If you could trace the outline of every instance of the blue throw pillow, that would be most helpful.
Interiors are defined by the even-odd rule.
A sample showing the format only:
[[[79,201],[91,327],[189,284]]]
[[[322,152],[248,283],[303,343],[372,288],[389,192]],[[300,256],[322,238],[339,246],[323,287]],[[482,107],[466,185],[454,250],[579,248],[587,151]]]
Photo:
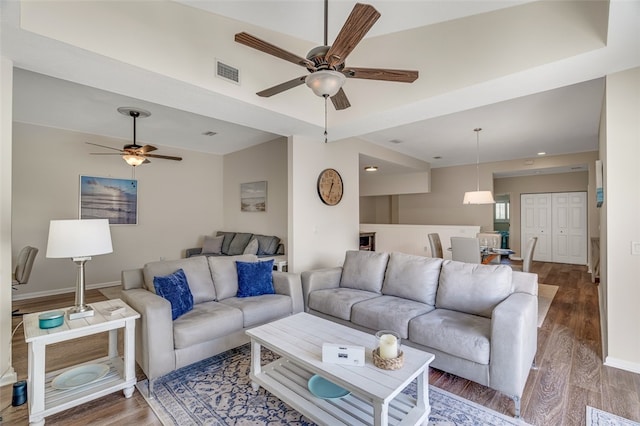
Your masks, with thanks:
[[[193,309],[193,297],[188,285],[187,279],[183,269],[179,269],[172,274],[165,276],[158,276],[154,277],[153,281],[156,293],[170,302],[172,311],[172,321],[185,313]]]
[[[275,294],[272,277],[273,265],[274,261],[272,260],[261,262],[246,262],[236,261],[238,278],[238,290],[237,297],[241,298],[266,294]]]

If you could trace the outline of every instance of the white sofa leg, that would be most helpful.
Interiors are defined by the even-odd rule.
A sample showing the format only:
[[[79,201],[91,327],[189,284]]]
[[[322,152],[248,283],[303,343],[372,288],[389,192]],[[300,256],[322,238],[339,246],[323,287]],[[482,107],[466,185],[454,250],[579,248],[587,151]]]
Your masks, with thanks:
[[[521,404],[521,398],[518,396],[512,396],[511,398],[513,399],[515,407],[515,413],[514,417],[516,418],[520,418]]]

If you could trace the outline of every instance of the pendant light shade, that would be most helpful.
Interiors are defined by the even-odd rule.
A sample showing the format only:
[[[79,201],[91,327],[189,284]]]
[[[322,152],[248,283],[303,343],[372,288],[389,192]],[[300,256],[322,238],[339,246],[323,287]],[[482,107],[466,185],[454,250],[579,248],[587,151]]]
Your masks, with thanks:
[[[483,129],[479,128],[475,128],[477,144],[476,179],[477,183],[477,187],[476,191],[471,191],[465,192],[463,204],[494,204],[495,202],[491,191],[480,191],[479,186],[479,132]]]

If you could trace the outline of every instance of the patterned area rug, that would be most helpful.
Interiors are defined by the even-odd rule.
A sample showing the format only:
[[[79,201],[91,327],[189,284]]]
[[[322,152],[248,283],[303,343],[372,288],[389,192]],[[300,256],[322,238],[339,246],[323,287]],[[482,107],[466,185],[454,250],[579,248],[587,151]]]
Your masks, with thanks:
[[[640,426],[640,423],[626,419],[604,411],[588,406],[586,408],[586,426]]]
[[[154,384],[154,399],[148,399],[147,394],[148,388],[146,380],[136,385],[164,426],[203,425],[227,426],[244,425],[296,425],[305,426],[315,424],[262,388],[255,392],[251,387],[249,378],[250,364],[250,345],[245,345],[178,370],[156,380]],[[430,385],[429,399],[432,407],[428,425],[440,426],[502,425],[526,425],[526,423],[493,411]],[[266,364],[278,356],[263,349],[262,363]],[[415,397],[415,383],[404,391]]]
[[[538,328],[541,327],[548,312],[552,302],[559,288],[558,286],[538,283]]]

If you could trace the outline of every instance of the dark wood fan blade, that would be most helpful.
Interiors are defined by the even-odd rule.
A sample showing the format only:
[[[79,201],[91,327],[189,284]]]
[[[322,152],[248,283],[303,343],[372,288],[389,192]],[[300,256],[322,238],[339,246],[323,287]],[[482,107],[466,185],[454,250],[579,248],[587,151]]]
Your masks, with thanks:
[[[235,41],[255,49],[304,67],[315,69],[314,63],[307,59],[289,52],[276,46],[251,35],[245,32],[235,34]]]
[[[116,155],[121,156],[127,154],[122,152],[123,153],[90,153],[90,155]]]
[[[109,149],[118,151],[122,153],[124,151],[120,149],[94,143],[88,142],[84,142],[87,144],[100,147]]]
[[[153,154],[143,154],[144,157],[149,157],[153,158],[166,159],[170,160],[181,161],[183,157],[169,156]]]
[[[302,76],[291,80],[272,87],[259,92],[256,94],[262,97],[269,97],[275,95],[292,88],[299,86],[305,82],[306,76]]]
[[[145,153],[157,150],[157,148],[153,146],[149,145],[146,145],[139,149],[139,151],[142,153]]]
[[[343,110],[350,107],[351,105],[343,89],[341,88],[332,98],[331,96],[331,100],[336,110]]]
[[[381,69],[371,68],[364,68],[348,67],[342,70],[343,74],[350,78],[378,80],[412,83],[418,78],[418,71],[410,70]]]
[[[346,58],[367,33],[381,15],[373,6],[365,4],[357,3],[350,14],[333,44],[328,51],[325,58],[330,67],[332,68],[344,62]]]

